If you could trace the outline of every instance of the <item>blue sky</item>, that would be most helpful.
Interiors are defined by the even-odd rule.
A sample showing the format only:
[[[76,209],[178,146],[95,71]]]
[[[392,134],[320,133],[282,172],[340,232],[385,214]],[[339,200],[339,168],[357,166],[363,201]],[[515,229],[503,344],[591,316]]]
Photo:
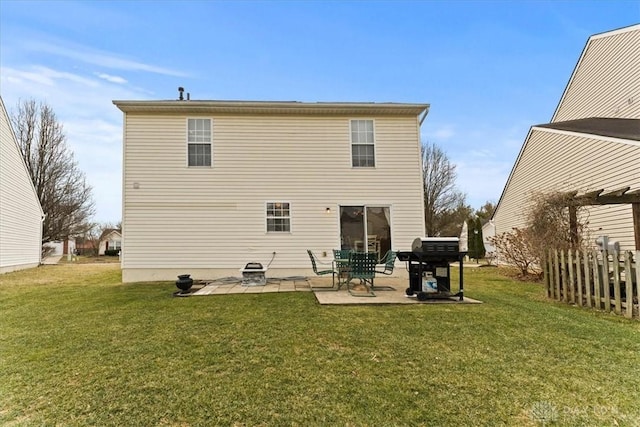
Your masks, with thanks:
[[[374,1],[64,1],[26,1],[0,0],[0,92],[10,113],[21,99],[36,98],[52,106],[63,124],[69,144],[94,190],[98,221],[120,221],[121,213],[122,116],[111,100],[176,99],[178,86],[183,86],[193,99],[398,102],[431,103],[430,112],[422,127],[422,140],[440,145],[457,166],[458,186],[474,209],[488,200],[496,203],[530,126],[549,121],[589,36],[640,22],[640,1]]]

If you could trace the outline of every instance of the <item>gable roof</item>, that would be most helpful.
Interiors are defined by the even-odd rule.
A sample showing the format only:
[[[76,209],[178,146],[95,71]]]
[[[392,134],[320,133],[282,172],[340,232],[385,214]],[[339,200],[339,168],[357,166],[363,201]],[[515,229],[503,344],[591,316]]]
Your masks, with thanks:
[[[112,228],[110,229],[105,229],[101,234],[99,238],[100,241],[104,240],[110,235],[114,233],[117,233],[121,238],[121,230]]]
[[[601,118],[596,117],[580,119],[537,125],[533,127],[544,128],[574,132],[597,136],[601,136],[640,141],[640,119]]]

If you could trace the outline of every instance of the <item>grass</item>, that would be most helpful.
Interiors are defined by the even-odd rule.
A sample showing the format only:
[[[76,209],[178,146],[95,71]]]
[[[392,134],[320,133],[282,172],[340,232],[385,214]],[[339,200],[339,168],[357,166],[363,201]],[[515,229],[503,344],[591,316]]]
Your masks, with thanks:
[[[253,294],[182,298],[173,298],[173,283],[121,284],[118,265],[77,264],[50,266],[0,276],[0,425],[160,425],[183,426],[237,425],[361,426],[416,425],[490,425],[635,426],[640,425],[639,389],[640,367],[640,322],[547,301],[540,285],[517,282],[500,275],[498,269],[465,269],[466,295],[484,301],[483,305],[319,306],[312,293]]]

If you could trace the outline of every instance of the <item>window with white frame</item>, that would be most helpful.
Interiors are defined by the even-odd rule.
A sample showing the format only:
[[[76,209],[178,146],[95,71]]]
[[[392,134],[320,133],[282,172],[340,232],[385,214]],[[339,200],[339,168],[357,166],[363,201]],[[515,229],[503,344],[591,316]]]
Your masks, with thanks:
[[[267,232],[290,232],[290,204],[287,202],[266,202],[266,228]]]
[[[351,136],[352,158],[352,167],[375,167],[375,149],[373,120],[351,120]]]
[[[211,166],[212,162],[212,144],[211,119],[205,118],[188,118],[188,135],[187,139],[188,147],[188,166]]]

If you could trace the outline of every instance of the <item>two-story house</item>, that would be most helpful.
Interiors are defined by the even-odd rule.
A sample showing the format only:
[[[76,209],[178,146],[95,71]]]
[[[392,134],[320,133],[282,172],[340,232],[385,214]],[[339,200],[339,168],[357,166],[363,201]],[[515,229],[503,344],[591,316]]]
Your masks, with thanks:
[[[376,251],[382,256],[389,249],[409,249],[414,238],[424,235],[420,126],[429,110],[429,104],[385,103],[320,103],[171,100],[167,101],[113,101],[124,114],[123,155],[123,176],[122,269],[124,282],[174,279],[179,274],[190,274],[197,279],[238,276],[239,270],[249,262],[259,262],[269,267],[268,277],[284,277],[311,274],[311,267],[306,250],[311,249],[323,260],[330,262],[333,249],[342,248]]]
[[[491,221],[484,228],[484,235],[497,234],[526,226],[525,214],[531,195],[537,192],[577,191],[579,195],[601,190],[610,194],[622,188],[630,187],[631,191],[617,198],[619,203],[586,206],[583,220],[588,222],[588,232],[592,242],[598,235],[606,235],[618,242],[623,250],[640,250],[640,199],[637,194],[640,189],[640,24],[590,36],[549,123],[531,127],[506,184]],[[602,197],[610,201],[613,197]]]

